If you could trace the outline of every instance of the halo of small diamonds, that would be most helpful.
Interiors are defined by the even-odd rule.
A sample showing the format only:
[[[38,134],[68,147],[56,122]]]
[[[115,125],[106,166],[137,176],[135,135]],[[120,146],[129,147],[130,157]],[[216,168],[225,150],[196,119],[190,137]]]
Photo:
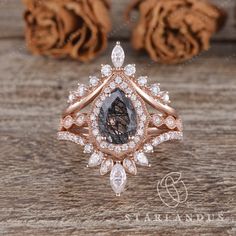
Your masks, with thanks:
[[[103,90],[98,98],[94,101],[94,107],[90,115],[90,121],[89,123],[91,132],[91,136],[93,136],[95,142],[99,148],[104,152],[110,154],[116,154],[116,156],[120,157],[130,152],[133,152],[142,141],[142,136],[146,133],[146,129],[149,121],[148,113],[144,103],[143,102],[136,93],[130,84],[125,76],[120,74],[114,74],[109,83]],[[120,88],[132,102],[135,109],[136,109],[137,113],[138,122],[137,127],[137,132],[128,143],[117,145],[107,142],[99,133],[98,121],[97,121],[100,109],[106,97],[110,96],[110,94],[114,88]],[[94,129],[96,132],[94,133]]]

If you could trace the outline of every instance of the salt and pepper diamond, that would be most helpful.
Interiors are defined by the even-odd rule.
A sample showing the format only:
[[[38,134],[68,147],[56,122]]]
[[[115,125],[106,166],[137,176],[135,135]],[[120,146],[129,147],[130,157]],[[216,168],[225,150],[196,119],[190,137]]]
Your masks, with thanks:
[[[94,136],[98,135],[95,140],[97,144],[103,151],[114,152],[118,155],[120,155],[136,148],[136,146],[142,142],[142,137],[145,132],[144,130],[148,122],[147,114],[147,110],[141,102],[139,97],[135,93],[126,79],[116,75],[113,75],[110,82],[106,86],[103,91],[94,103],[95,105],[93,111],[90,116],[92,133]]]

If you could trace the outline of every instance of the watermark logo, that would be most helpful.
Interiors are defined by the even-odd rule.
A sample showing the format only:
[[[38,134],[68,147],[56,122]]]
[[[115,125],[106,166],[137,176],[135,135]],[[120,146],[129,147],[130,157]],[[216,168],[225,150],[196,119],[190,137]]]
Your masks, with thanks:
[[[182,176],[180,172],[170,172],[161,179],[161,181],[158,181],[157,186],[157,191],[160,198],[163,203],[167,206],[171,208],[175,208],[181,203],[183,203],[187,201],[188,195],[188,191],[185,184],[181,178]]]

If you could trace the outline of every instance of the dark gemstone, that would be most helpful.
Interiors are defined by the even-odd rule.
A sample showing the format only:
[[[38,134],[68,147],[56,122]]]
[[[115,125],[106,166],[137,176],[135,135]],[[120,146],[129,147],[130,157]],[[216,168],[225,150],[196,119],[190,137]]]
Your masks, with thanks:
[[[99,130],[102,136],[106,137],[107,142],[115,144],[123,144],[129,142],[129,136],[135,135],[137,129],[137,125],[136,112],[132,103],[130,99],[125,96],[125,93],[121,89],[117,88],[112,92],[110,96],[105,99],[99,113],[98,120]]]

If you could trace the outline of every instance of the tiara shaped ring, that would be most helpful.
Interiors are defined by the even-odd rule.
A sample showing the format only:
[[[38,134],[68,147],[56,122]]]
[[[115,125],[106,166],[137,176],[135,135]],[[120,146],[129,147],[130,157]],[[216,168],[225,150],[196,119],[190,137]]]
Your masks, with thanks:
[[[111,56],[113,67],[108,64],[101,66],[101,77],[93,76],[89,77],[90,85],[79,84],[76,90],[70,92],[68,101],[69,105],[63,114],[61,120],[58,134],[57,136],[59,140],[67,140],[83,146],[84,152],[89,154],[88,167],[100,167],[100,174],[103,175],[110,173],[110,185],[118,197],[124,190],[127,180],[127,174],[136,175],[137,171],[136,165],[145,166],[150,166],[147,156],[148,153],[152,153],[155,147],[164,142],[170,140],[182,140],[182,123],[180,118],[172,107],[170,107],[169,94],[165,91],[161,91],[159,83],[148,85],[146,76],[135,77],[136,69],[135,64],[129,64],[123,67],[125,56],[125,52],[118,41],[112,52]],[[152,112],[148,112],[147,106],[151,108]]]

